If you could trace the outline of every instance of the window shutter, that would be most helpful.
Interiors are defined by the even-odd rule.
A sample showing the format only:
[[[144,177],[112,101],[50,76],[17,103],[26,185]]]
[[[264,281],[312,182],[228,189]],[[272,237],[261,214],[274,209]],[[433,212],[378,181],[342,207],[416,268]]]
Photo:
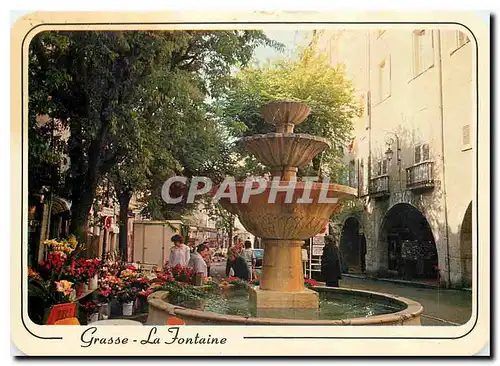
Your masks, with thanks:
[[[423,144],[422,147],[422,161],[428,161],[430,159],[429,154],[429,144]]]
[[[420,145],[416,146],[415,145],[414,152],[414,163],[416,164],[420,162],[421,160],[421,149]]]
[[[466,146],[470,145],[471,141],[470,140],[470,125],[464,125],[462,129],[463,136],[462,139],[462,143],[465,147]]]
[[[382,174],[382,165],[381,161],[378,161],[377,164],[377,176],[381,176]]]
[[[383,175],[387,174],[387,159],[384,159],[382,162],[382,173]]]

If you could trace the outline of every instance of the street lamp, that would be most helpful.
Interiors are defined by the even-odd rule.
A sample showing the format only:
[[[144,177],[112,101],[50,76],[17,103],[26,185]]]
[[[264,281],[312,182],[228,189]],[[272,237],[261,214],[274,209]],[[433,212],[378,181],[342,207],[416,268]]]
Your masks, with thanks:
[[[387,150],[385,151],[385,155],[387,159],[389,162],[392,160],[394,153],[393,149],[392,151],[392,147],[396,142],[396,159],[398,168],[399,184],[400,192],[402,188],[401,175],[401,149],[399,139],[397,135],[393,132],[388,131],[386,134],[385,141],[387,146]]]
[[[401,150],[398,136],[393,132],[387,132],[385,141],[386,143],[387,149],[385,153],[386,158],[390,161],[392,160],[394,153],[392,149],[393,144],[396,143],[396,158],[398,163],[402,162],[401,161],[401,157],[400,154]]]

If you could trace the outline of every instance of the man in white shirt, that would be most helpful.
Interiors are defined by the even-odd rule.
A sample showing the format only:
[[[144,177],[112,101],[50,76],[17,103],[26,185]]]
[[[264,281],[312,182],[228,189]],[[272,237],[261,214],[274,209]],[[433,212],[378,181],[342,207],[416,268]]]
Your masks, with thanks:
[[[190,257],[190,251],[188,246],[183,243],[183,239],[181,235],[175,234],[177,235],[172,236],[171,241],[175,244],[171,249],[169,257],[169,265],[174,268],[176,265],[180,265],[184,267],[188,266]]]

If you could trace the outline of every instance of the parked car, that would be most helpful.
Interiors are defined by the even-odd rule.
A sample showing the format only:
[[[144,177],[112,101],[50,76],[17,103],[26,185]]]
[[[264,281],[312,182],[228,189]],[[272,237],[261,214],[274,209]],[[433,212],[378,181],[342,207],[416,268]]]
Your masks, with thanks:
[[[256,269],[258,269],[262,268],[262,261],[264,253],[264,249],[253,249],[256,259]]]

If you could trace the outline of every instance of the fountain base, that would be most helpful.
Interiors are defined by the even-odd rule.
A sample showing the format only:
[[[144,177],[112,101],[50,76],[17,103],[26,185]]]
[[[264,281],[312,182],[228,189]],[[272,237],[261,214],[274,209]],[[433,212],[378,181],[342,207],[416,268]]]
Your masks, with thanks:
[[[319,296],[317,292],[309,289],[305,289],[301,291],[281,291],[263,290],[258,287],[253,287],[249,289],[249,298],[252,305],[259,309],[267,308],[298,309],[310,309],[312,308],[317,309],[319,306]]]

